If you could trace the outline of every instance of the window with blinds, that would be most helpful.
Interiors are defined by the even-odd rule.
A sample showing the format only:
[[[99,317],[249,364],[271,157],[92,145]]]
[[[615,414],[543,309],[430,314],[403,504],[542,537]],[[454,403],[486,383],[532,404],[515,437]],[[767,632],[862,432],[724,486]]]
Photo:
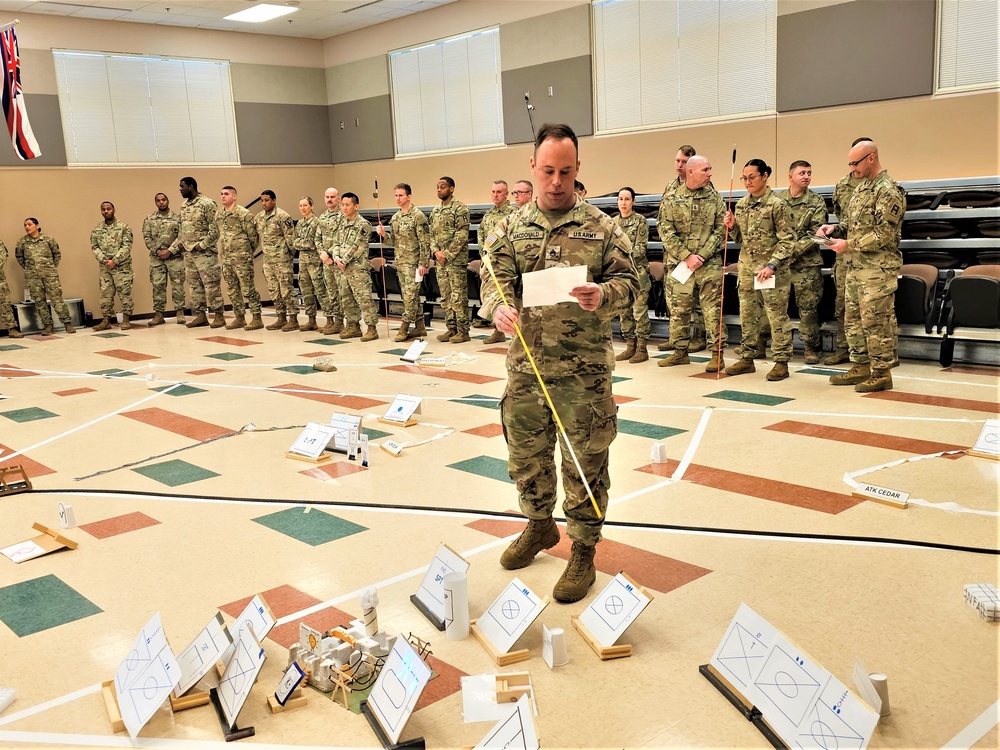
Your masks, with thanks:
[[[937,78],[936,92],[943,92],[1000,86],[1000,46],[998,42],[998,29],[1000,25],[1000,5],[994,0],[939,0]]]
[[[404,155],[504,144],[501,87],[499,29],[491,28],[452,38],[389,53],[396,155]]]
[[[774,113],[775,109],[776,31],[776,0],[594,0],[592,7],[593,19],[595,96],[597,131],[607,133],[732,117]]]
[[[76,51],[54,51],[58,92],[68,163],[84,165],[133,164],[239,164],[234,109],[228,62],[181,59]]]

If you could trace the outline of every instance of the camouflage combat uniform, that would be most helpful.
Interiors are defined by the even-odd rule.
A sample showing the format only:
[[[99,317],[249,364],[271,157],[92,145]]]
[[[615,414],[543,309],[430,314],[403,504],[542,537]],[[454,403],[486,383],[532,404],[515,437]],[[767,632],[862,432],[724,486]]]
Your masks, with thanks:
[[[896,360],[896,320],[894,312],[894,298],[903,257],[899,248],[902,221],[905,210],[905,199],[898,185],[883,171],[872,179],[859,181],[848,205],[847,218],[838,225],[834,235],[847,239],[847,246],[842,255],[846,261],[847,273],[845,288],[845,326],[851,361],[858,364],[870,363],[871,370],[888,370]]]
[[[344,306],[349,329],[358,326],[358,314],[371,329],[378,325],[378,312],[372,297],[371,265],[369,259],[369,245],[371,234],[371,224],[359,214],[352,219],[344,217],[339,227],[336,241],[331,250],[331,255],[345,263],[345,269],[339,274],[340,292],[341,300],[352,300],[352,310],[348,312],[346,302]]]
[[[252,315],[257,316],[261,315],[261,302],[259,293],[256,288],[254,276],[254,252],[259,242],[256,222],[252,212],[235,203],[229,212],[221,205],[218,210],[215,219],[218,230],[218,244],[221,273],[226,285],[237,321],[244,317],[247,307]]]
[[[302,218],[295,224],[293,246],[298,254],[299,286],[302,295],[305,312],[310,318],[314,318],[318,310],[322,310],[327,317],[332,317],[329,307],[329,301],[327,295],[324,268],[316,247],[316,233],[319,223],[318,216],[312,215],[308,219]]]
[[[786,203],[788,220],[794,236],[794,258],[790,265],[791,283],[799,313],[799,335],[806,348],[819,353],[822,348],[818,307],[823,293],[822,260],[819,247],[814,241],[818,229],[827,222],[828,215],[824,198],[807,188],[802,196],[794,199],[787,190],[777,195]]]
[[[738,285],[742,334],[740,357],[751,361],[757,352],[759,337],[766,323],[770,324],[774,362],[788,363],[792,354],[792,339],[788,311],[788,300],[791,282],[790,261],[793,256],[794,238],[788,218],[787,205],[768,187],[759,199],[748,194],[738,201],[734,209],[735,225],[731,231],[734,241],[742,243],[738,267]],[[754,290],[754,277],[767,265],[774,265],[775,289]]]
[[[499,223],[502,219],[518,210],[518,206],[509,201],[500,206],[493,206],[484,213],[478,225],[477,232],[477,243],[482,257],[485,239],[489,234]],[[475,323],[476,327],[490,327],[490,323],[486,321],[478,314]],[[491,336],[499,336],[496,332]],[[496,339],[496,343],[499,343],[499,339]]]
[[[4,243],[0,240],[0,330],[17,330],[17,326],[15,321],[10,302],[10,292],[7,280],[6,281],[4,266],[8,258],[9,251]]]
[[[468,261],[468,238],[470,223],[470,214],[468,206],[453,197],[448,204],[441,203],[433,208],[429,217],[432,254],[441,251],[445,257],[445,265],[436,267],[436,277],[444,310],[446,326],[449,330],[467,334],[469,329],[469,305],[467,277]]]
[[[293,319],[297,316],[298,309],[295,297],[293,265],[290,247],[294,241],[294,226],[290,216],[282,209],[275,207],[270,213],[263,211],[256,215],[256,225],[263,256],[263,269],[269,292],[275,311],[279,317],[286,315]]]
[[[133,234],[131,228],[123,222],[117,219],[112,223],[100,222],[93,230],[91,236],[91,248],[100,267],[100,308],[104,319],[110,319],[114,314],[114,294],[119,296],[123,315],[131,316],[133,309],[132,289],[133,285],[133,271],[131,263],[131,252],[133,241]],[[116,266],[110,270],[105,264],[110,259]]]
[[[690,343],[690,322],[696,299],[704,303],[704,320],[709,348],[712,352],[719,351],[720,306],[722,291],[722,249],[725,209],[721,195],[710,184],[692,191],[683,184],[662,200],[658,223],[660,237],[664,247],[665,282],[669,286],[672,305],[670,320],[670,338],[678,352],[688,351]],[[697,255],[705,261],[683,285],[669,275],[677,265],[685,262],[690,255]]]
[[[421,318],[419,295],[420,282],[416,280],[416,274],[419,267],[429,268],[430,262],[430,241],[429,224],[427,218],[419,208],[411,205],[409,211],[398,210],[390,219],[386,242],[394,247],[394,261],[403,298],[403,309],[402,322],[413,325]]]
[[[619,215],[612,220],[620,227],[631,243],[631,256],[638,275],[639,290],[631,307],[621,310],[621,333],[625,340],[646,342],[650,335],[650,323],[648,313],[648,301],[651,283],[648,259],[646,255],[649,231],[648,224],[645,217],[634,212],[627,218],[623,218]]]
[[[691,327],[689,341],[693,344],[699,344],[707,339],[705,320],[700,299],[700,290],[695,286],[691,303]],[[663,218],[663,211],[668,199],[677,189],[685,184],[679,176],[666,186],[662,196],[657,219],[657,227]],[[664,291],[669,313],[672,318],[673,312],[672,287],[669,280],[665,278],[664,283]],[[671,344],[673,336],[673,328],[671,323]],[[659,239],[663,239],[661,234]]]
[[[602,514],[598,517],[572,462],[561,446],[564,504],[569,538],[591,547],[600,540],[610,481],[608,468],[609,448],[617,433],[617,406],[612,396],[613,347],[610,321],[624,306],[631,305],[639,287],[627,237],[604,213],[577,198],[575,206],[551,222],[534,203],[503,220],[486,239],[485,248],[508,305],[519,309],[519,324]],[[556,502],[557,478],[554,457],[558,431],[519,338],[513,338],[507,357],[508,382],[500,404],[503,427],[509,451],[508,472],[517,485],[521,512],[530,519],[550,519]],[[602,299],[597,311],[585,311],[575,302],[541,307],[521,308],[522,274],[548,267],[586,265],[588,280],[601,285]],[[491,318],[503,301],[485,263],[481,271],[484,311]]]
[[[842,253],[837,255],[832,270],[836,289],[835,304],[836,331],[835,342],[835,351],[846,352],[848,348],[845,325],[845,299],[847,263]],[[855,178],[849,173],[836,184],[832,197],[833,211],[841,223],[846,222],[850,200],[856,186],[860,182],[860,178]]]
[[[340,277],[342,273],[335,263],[327,263],[322,260],[321,252],[325,252],[332,260],[333,254],[333,247],[336,241],[340,225],[344,218],[339,208],[335,210],[329,209],[319,216],[315,234],[315,242],[320,261],[323,265],[324,281],[329,307],[328,317],[332,313],[333,318],[340,323],[346,317],[356,321],[360,318],[360,313],[351,295],[346,299],[340,296]]]
[[[192,310],[196,314],[213,311],[221,315],[224,309],[221,287],[221,270],[217,251],[218,227],[215,220],[217,205],[213,200],[200,193],[193,198],[185,200],[180,209],[180,227],[178,238],[170,249],[174,255],[183,251],[186,279],[190,289]]]
[[[70,312],[64,300],[57,268],[62,257],[58,245],[52,237],[41,233],[35,238],[25,235],[19,239],[15,247],[15,256],[18,263],[24,270],[25,280],[44,329],[52,326],[51,312],[46,300],[50,303],[63,323],[71,322]]]
[[[171,288],[175,311],[184,311],[185,304],[183,246],[174,244],[179,234],[180,218],[177,213],[170,211],[164,214],[157,211],[147,216],[143,223],[142,232],[145,243],[150,252],[149,269],[149,277],[152,289],[153,311],[162,313],[166,310],[168,278]],[[170,257],[164,260],[157,255],[158,251],[166,249],[171,252]]]

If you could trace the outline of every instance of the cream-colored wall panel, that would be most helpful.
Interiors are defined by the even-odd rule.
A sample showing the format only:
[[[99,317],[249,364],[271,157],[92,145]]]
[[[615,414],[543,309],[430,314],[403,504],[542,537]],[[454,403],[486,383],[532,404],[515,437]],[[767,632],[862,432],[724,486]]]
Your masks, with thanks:
[[[22,85],[23,91],[27,94],[57,94],[57,86],[53,54],[50,50],[34,49],[27,49],[21,44],[19,39]]]
[[[534,18],[502,24],[500,39],[501,45],[501,66],[504,71],[591,55],[590,5],[581,5],[576,7]],[[544,28],[544,43],[540,44],[540,31]]]
[[[387,57],[380,55],[333,66],[326,71],[326,95],[328,104],[339,104],[352,101],[375,98],[389,94],[389,78]]]
[[[314,68],[242,63],[232,63],[231,68],[231,77],[234,101],[252,103],[326,105],[326,72],[321,68]]]
[[[857,0],[777,0],[777,15],[783,15],[805,11],[850,2],[854,2]]]

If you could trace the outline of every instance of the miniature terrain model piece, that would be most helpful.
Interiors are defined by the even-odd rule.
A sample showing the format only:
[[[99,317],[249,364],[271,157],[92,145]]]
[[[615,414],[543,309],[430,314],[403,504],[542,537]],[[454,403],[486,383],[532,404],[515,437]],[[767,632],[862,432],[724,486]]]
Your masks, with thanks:
[[[413,396],[401,394],[396,396],[383,416],[379,418],[380,422],[393,425],[407,427],[417,424],[417,420],[412,418],[414,414],[419,414],[422,398],[418,396]]]
[[[992,622],[1000,621],[1000,593],[993,584],[968,584],[964,588],[966,602],[975,608],[982,619]]]
[[[181,676],[175,689],[169,699],[174,712],[206,704],[211,701],[209,692],[204,690],[192,691],[197,682],[209,672],[213,664],[221,660],[223,654],[231,651],[233,647],[233,639],[226,625],[221,612],[217,612],[204,628],[199,632],[188,646],[176,656],[181,669]]]
[[[485,737],[476,745],[474,750],[536,750],[540,747],[527,695],[522,695],[517,701],[512,710],[508,715],[500,719]]]
[[[33,488],[26,472],[20,464],[0,467],[0,496],[28,491]]]
[[[62,502],[57,503],[57,512],[60,519],[60,524],[62,529],[75,528],[76,526],[76,520],[72,505],[65,504]]]
[[[63,536],[56,531],[36,522],[31,528],[42,533],[30,539],[16,543],[0,550],[0,553],[17,563],[36,558],[63,549],[69,549],[74,550],[78,548],[78,543]]]
[[[966,451],[967,454],[996,460],[1000,460],[1000,420],[996,419],[987,419],[973,448]]]
[[[437,549],[417,592],[409,597],[411,602],[440,632],[445,630],[445,614],[444,577],[451,573],[467,573],[471,564],[447,545],[442,542]]]
[[[573,616],[570,621],[587,643],[602,660],[606,660],[631,656],[632,646],[627,644],[614,645],[648,604],[652,598],[644,588],[631,579],[624,573],[618,573],[579,617]]]
[[[709,664],[703,665],[698,670],[775,746],[814,748],[825,747],[866,748],[879,719],[879,714],[836,678],[746,605],[742,603]]]
[[[362,711],[384,747],[424,747],[423,737],[398,744],[403,730],[412,713],[416,703],[431,676],[431,670],[404,639],[397,639],[366,701],[362,705]]]
[[[529,589],[525,584],[515,577],[506,587],[479,619],[472,622],[471,632],[499,666],[504,666],[526,660],[531,656],[527,648],[511,652],[510,649],[545,607],[549,599],[542,600]]]
[[[326,452],[326,447],[334,439],[335,427],[309,422],[286,452],[286,457],[318,464],[332,460],[331,456]]]

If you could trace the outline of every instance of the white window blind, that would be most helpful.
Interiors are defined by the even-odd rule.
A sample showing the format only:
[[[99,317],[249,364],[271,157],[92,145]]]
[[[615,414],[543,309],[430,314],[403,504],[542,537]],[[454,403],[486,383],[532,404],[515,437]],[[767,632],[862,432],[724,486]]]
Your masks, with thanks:
[[[57,84],[68,162],[74,164],[237,164],[238,156],[234,109],[228,62],[172,59],[156,57],[54,50]]]
[[[401,155],[503,144],[502,104],[499,43],[499,29],[494,28],[389,53],[396,154]]]
[[[939,0],[937,91],[944,91],[1000,86],[1000,47],[998,43],[998,29],[1000,25],[1000,5],[994,0]]]
[[[776,29],[776,0],[596,0],[592,3],[597,132],[614,132],[726,117],[773,113],[775,109]]]

